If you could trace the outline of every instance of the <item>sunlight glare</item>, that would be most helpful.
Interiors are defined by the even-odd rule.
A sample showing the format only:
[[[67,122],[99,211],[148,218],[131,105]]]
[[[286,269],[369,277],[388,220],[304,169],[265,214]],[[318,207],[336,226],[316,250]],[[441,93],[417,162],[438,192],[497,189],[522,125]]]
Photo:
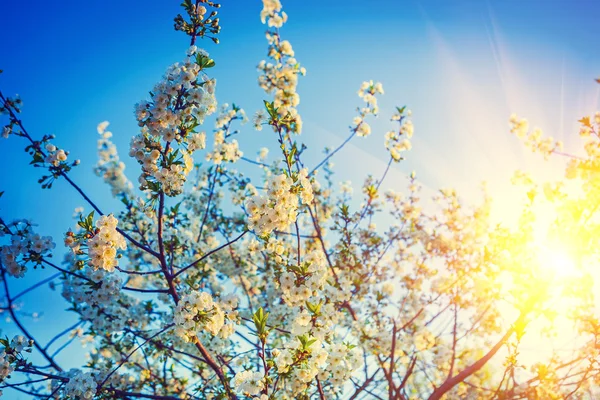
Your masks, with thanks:
[[[568,252],[559,247],[541,246],[538,251],[538,258],[541,268],[549,270],[558,277],[565,277],[577,274],[577,270],[575,262]]]

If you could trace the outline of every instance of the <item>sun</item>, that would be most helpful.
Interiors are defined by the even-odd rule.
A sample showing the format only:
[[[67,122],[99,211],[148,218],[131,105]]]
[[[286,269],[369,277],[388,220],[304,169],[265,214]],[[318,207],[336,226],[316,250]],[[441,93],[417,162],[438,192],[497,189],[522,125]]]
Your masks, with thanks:
[[[573,258],[566,249],[560,247],[555,245],[541,245],[538,249],[538,260],[540,264],[540,268],[543,270],[547,270],[557,277],[571,277],[578,274],[579,271]]]

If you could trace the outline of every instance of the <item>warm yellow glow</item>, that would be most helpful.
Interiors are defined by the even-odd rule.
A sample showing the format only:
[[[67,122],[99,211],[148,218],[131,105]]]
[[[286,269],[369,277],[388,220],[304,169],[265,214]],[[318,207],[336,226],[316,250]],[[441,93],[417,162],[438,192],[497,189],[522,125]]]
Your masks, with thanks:
[[[559,247],[545,245],[539,247],[538,254],[538,259],[542,270],[547,269],[553,274],[559,277],[563,277],[576,275],[578,271],[575,263],[572,257],[566,250]]]

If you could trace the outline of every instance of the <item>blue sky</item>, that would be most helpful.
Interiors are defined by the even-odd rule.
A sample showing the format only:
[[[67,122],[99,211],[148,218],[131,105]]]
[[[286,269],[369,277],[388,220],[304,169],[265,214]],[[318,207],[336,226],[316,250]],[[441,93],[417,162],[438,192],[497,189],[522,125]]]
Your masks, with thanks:
[[[544,177],[559,172],[561,166],[542,164],[508,134],[508,116],[513,112],[523,116],[576,151],[576,119],[599,108],[600,86],[592,81],[600,75],[600,26],[597,22],[600,5],[597,1],[550,0],[466,1],[338,1],[282,1],[289,18],[281,34],[292,43],[298,60],[308,69],[308,75],[300,80],[300,112],[305,122],[303,137],[310,149],[306,163],[316,165],[323,147],[336,145],[345,138],[359,100],[355,93],[363,80],[381,80],[387,93],[380,99],[381,113],[369,138],[354,142],[335,162],[341,178],[360,183],[366,173],[380,174],[386,162],[382,136],[390,126],[389,117],[395,105],[408,105],[413,112],[416,129],[413,149],[406,162],[394,168],[386,183],[388,187],[403,188],[403,175],[415,169],[427,187],[454,186],[471,195],[481,179],[490,179],[496,196],[509,196],[508,179],[515,168],[531,168]],[[119,211],[119,204],[110,198],[109,192],[91,172],[96,158],[96,124],[107,119],[124,159],[131,136],[138,133],[132,106],[144,98],[169,65],[182,59],[189,42],[184,35],[172,29],[172,18],[179,12],[178,1],[83,1],[36,2],[5,1],[0,7],[0,22],[5,33],[0,54],[0,88],[6,95],[20,94],[24,101],[23,123],[35,137],[54,132],[57,144],[83,163],[71,175],[106,212]],[[257,0],[223,1],[221,44],[203,43],[216,61],[217,95],[219,102],[234,102],[244,108],[250,116],[261,107],[265,94],[258,88],[256,66],[266,55],[265,28],[258,19],[262,3]],[[51,191],[42,191],[36,182],[39,172],[29,167],[23,142],[16,138],[0,142],[1,190],[7,191],[0,201],[0,214],[5,218],[31,218],[40,224],[39,233],[53,235],[60,248],[60,235],[70,227],[73,208],[84,204],[64,182],[58,182]],[[67,327],[72,319],[50,317],[65,306],[59,295],[44,289],[23,299],[25,309],[44,312],[31,329],[42,338]],[[239,140],[249,158],[259,147],[275,145],[266,131],[256,132],[247,124]],[[32,271],[26,279],[14,283],[16,288],[34,282],[51,271]],[[138,174],[135,164],[127,161],[131,178]],[[10,325],[0,321],[0,329],[12,332]]]

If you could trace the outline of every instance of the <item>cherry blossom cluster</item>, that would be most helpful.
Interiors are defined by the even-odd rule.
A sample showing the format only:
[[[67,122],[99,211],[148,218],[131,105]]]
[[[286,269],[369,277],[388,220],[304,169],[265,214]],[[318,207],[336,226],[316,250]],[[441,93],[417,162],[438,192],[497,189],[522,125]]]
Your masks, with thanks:
[[[215,126],[218,129],[224,129],[226,130],[233,120],[241,120],[242,124],[247,122],[248,119],[244,110],[234,104],[231,105],[231,109],[228,103],[224,103],[221,107],[219,114],[216,119]]]
[[[102,216],[94,224],[93,213],[84,218],[81,215],[78,224],[83,229],[78,233],[69,231],[65,238],[65,244],[73,250],[65,256],[65,263],[69,272],[63,277],[62,296],[73,305],[73,309],[81,315],[82,320],[90,321],[96,329],[108,332],[118,331],[129,325],[145,326],[148,322],[148,318],[139,300],[122,293],[123,279],[114,273],[118,263],[117,250],[126,250],[126,244],[125,239],[116,229],[118,222],[114,216],[110,215]],[[135,324],[132,324],[133,316],[139,314],[135,319]]]
[[[274,96],[254,118],[256,128],[271,124],[282,153],[267,164],[268,149],[262,148],[256,161],[244,158],[232,123],[248,119],[237,105],[222,105],[212,138],[200,129],[207,116],[216,112],[215,82],[204,73],[216,63],[194,45],[199,37],[218,33],[217,5],[211,0],[182,0],[190,19],[177,16],[174,24],[191,38],[187,59],[171,67],[150,94],[150,100],[136,105],[135,114],[142,132],[131,140],[130,155],[140,164],[142,197],[134,193],[105,122],[98,125],[99,160],[95,170],[127,208],[117,216],[79,216],[79,228],[64,237],[70,249],[61,268],[48,262],[51,241],[33,237],[29,223],[15,223],[1,229],[8,242],[0,249],[3,274],[22,275],[21,265],[43,263],[62,272],[51,278],[51,289],[59,288],[79,321],[37,351],[47,368],[28,363],[15,355],[27,349],[25,337],[6,340],[0,358],[0,381],[12,372],[26,377],[8,383],[15,389],[30,390],[39,397],[75,400],[101,398],[303,399],[370,398],[374,396],[449,398],[515,397],[517,382],[530,379],[523,370],[498,384],[482,365],[486,352],[516,353],[524,323],[543,310],[540,299],[530,308],[533,263],[514,254],[528,253],[534,213],[525,211],[516,233],[490,224],[488,198],[481,207],[466,207],[453,189],[443,189],[429,199],[436,210],[431,213],[419,203],[420,187],[411,173],[406,195],[382,189],[388,168],[379,179],[370,174],[362,186],[363,202],[353,200],[351,183],[335,184],[331,160],[347,141],[316,164],[314,172],[324,166],[322,183],[305,167],[304,146],[292,132],[301,133],[297,76],[305,74],[290,43],[281,39],[279,30],[287,20],[279,0],[263,0],[262,21],[268,25],[269,61],[259,63],[261,88]],[[586,180],[580,198],[571,198],[558,220],[582,250],[597,258],[597,237],[598,171],[600,114],[580,120],[588,158],[574,158],[576,176]],[[378,115],[382,84],[365,81],[357,94],[364,102],[350,128],[350,139],[372,133],[366,117]],[[385,148],[397,163],[410,148],[414,127],[404,106],[393,114],[394,129],[385,135]],[[67,153],[51,146],[49,136],[29,147],[37,164],[50,170],[52,179],[65,175]],[[69,361],[54,355],[85,331],[92,345],[86,369],[65,371]],[[580,282],[571,292],[586,293],[573,309],[587,317],[573,319],[584,334],[597,339],[596,319],[590,311],[588,282]],[[512,130],[545,155],[559,148],[516,117],[511,119]],[[586,391],[600,372],[573,366],[566,384]],[[506,322],[496,309],[499,304],[527,309],[522,318]],[[257,166],[258,181],[229,167],[240,159]],[[567,197],[559,183],[544,185],[546,196],[560,202]],[[581,348],[582,360],[599,358],[596,339]],[[13,117],[5,135],[24,136],[24,128]],[[208,145],[215,144],[201,157],[209,162],[193,165],[196,154]],[[542,397],[563,398],[563,392],[544,389]],[[555,378],[532,384],[533,389],[560,382]],[[503,280],[510,281],[510,291],[500,290]],[[6,307],[16,322],[21,315]],[[6,299],[10,307],[21,294]],[[516,180],[534,182],[520,174]],[[182,194],[180,199],[163,198]]]
[[[237,161],[243,156],[243,152],[239,149],[239,145],[237,139],[229,139],[238,132],[237,131],[231,132],[230,129],[231,123],[235,120],[239,120],[244,124],[247,120],[244,110],[238,107],[234,103],[230,109],[228,103],[223,105],[215,123],[216,128],[214,135],[213,150],[206,155],[206,159],[218,165],[225,162],[233,163]]]
[[[297,336],[293,341],[288,342],[282,350],[273,349],[274,360],[278,373],[283,374],[291,373],[292,392],[297,393],[305,389],[314,380],[316,376],[326,368],[326,364],[328,357],[328,353],[325,349],[321,341],[308,335]]]
[[[51,250],[55,248],[55,244],[50,236],[41,236],[33,231],[32,223],[26,220],[17,220],[7,224],[0,220],[0,237],[4,236],[9,238],[11,244],[6,244],[0,247],[0,256],[4,267],[10,275],[19,278],[23,277],[27,269],[27,264],[32,264],[36,267],[42,264],[44,257],[51,257]]]
[[[397,162],[403,160],[402,153],[411,149],[412,147],[410,140],[413,136],[414,128],[412,121],[406,118],[411,116],[411,111],[403,108],[397,108],[397,111],[392,116],[391,121],[398,121],[399,125],[399,129],[390,131],[385,134],[385,146],[393,160]]]
[[[339,388],[342,387],[345,382],[349,380],[353,372],[363,365],[363,361],[361,352],[359,348],[345,344],[334,343],[328,347],[328,370],[331,374],[330,381],[333,387]]]
[[[582,118],[579,122],[581,125],[579,133],[581,137],[585,138],[590,136],[594,136],[598,137],[600,134],[600,111],[591,116],[586,116]]]
[[[0,383],[4,382],[10,375],[14,370],[14,368],[11,361],[10,362],[10,357],[7,355],[5,350],[3,350],[0,354]],[[0,394],[2,393],[0,390]]]
[[[117,250],[126,250],[127,245],[125,239],[117,230],[118,221],[112,214],[102,216],[95,222],[95,228],[92,227],[91,222],[93,216],[93,212],[84,220],[80,224],[86,231],[82,234],[77,235],[70,231],[66,234],[65,245],[71,248],[76,255],[86,254],[81,247],[84,242],[87,249],[88,263],[94,270],[101,269],[112,272],[118,264]]]
[[[304,258],[304,260],[300,266],[289,266],[287,271],[282,273],[279,279],[282,294],[282,298],[287,305],[294,306],[303,305],[322,289],[326,282],[328,276],[327,273],[326,262],[322,253],[316,250],[307,254]]]
[[[135,381],[130,374],[110,372],[114,370],[114,365],[97,362],[98,353],[92,353],[90,362],[94,365],[93,369],[86,371],[80,369],[72,368],[67,371],[63,371],[56,374],[62,378],[61,380],[52,380],[48,386],[53,395],[47,397],[58,400],[112,399],[116,397],[112,395],[111,390],[105,390],[106,388],[126,390]],[[124,346],[131,347],[130,343],[125,339],[120,343]]]
[[[63,277],[62,290],[62,296],[71,304],[74,311],[80,314],[82,320],[89,321],[95,330],[109,333],[121,331],[126,326],[144,328],[150,323],[151,318],[144,306],[143,302],[132,296],[125,294],[123,290],[123,279],[115,272],[108,272],[102,269],[95,269],[89,265],[82,266],[73,253],[68,253],[64,259],[69,272]]]
[[[352,123],[353,125],[353,129],[358,136],[365,137],[371,134],[371,127],[364,119],[369,115],[377,115],[379,111],[376,94],[384,94],[383,88],[381,82],[374,83],[372,80],[363,82],[358,92],[358,96],[366,102],[365,106],[358,109],[359,115],[354,118]]]
[[[295,133],[300,134],[302,130],[302,120],[296,109],[300,101],[297,91],[298,75],[305,75],[306,71],[294,57],[294,52],[289,41],[280,39],[278,30],[287,20],[287,14],[281,11],[282,6],[279,0],[263,0],[263,9],[261,13],[261,21],[270,27],[266,34],[269,45],[268,55],[274,62],[261,61],[258,66],[260,74],[259,79],[259,86],[268,93],[274,93],[274,106],[282,118],[288,115],[295,122],[291,126],[291,130]],[[263,121],[259,114],[255,120],[255,126],[261,127]]]
[[[264,374],[260,372],[253,372],[249,370],[245,370],[239,372],[235,375],[233,384],[237,391],[242,393],[248,396],[254,396],[258,395],[265,386]]]
[[[174,314],[175,330],[176,334],[187,342],[194,342],[199,334],[206,331],[215,336],[219,335],[225,339],[234,332],[233,326],[237,313],[232,309],[237,305],[237,301],[226,300],[228,301],[216,302],[210,293],[202,291],[191,291],[182,297],[175,310]]]
[[[305,302],[303,305],[299,304],[293,308],[296,312],[289,313],[285,323],[291,327],[290,332],[297,336],[308,334],[324,342],[330,342],[336,340],[335,326],[340,322],[340,314],[338,308],[339,304],[343,304],[343,302],[331,300],[330,292],[334,291],[333,286],[326,285],[321,292],[324,296],[313,296],[310,301]]]
[[[47,151],[46,156],[44,161],[49,164],[55,166],[53,167],[58,167],[61,163],[66,162],[68,153],[63,150],[58,148],[54,145],[48,142],[45,147],[46,151]]]
[[[586,116],[579,120],[580,125],[579,135],[584,141],[584,149],[587,157],[585,159],[573,157],[569,159],[565,173],[567,179],[572,179],[579,178],[592,181],[594,178],[600,155],[600,112],[596,112],[593,116]]]
[[[87,265],[83,271],[78,270],[76,260],[71,260],[69,270],[77,275],[68,274],[63,278],[62,296],[72,304],[74,311],[80,314],[82,320],[89,321],[95,330],[109,333],[118,332],[128,326],[143,328],[150,323],[150,316],[140,300],[125,294],[122,290],[123,283],[121,277],[113,273],[109,273],[103,270],[95,270]]]
[[[256,112],[253,118],[253,127],[258,131],[262,131],[262,126],[268,122],[268,117],[266,113],[263,109],[261,109]]]
[[[109,273],[102,269],[84,268],[83,275],[91,281],[86,282],[75,276],[66,277],[63,287],[62,294],[65,299],[80,305],[84,303],[92,307],[108,307],[112,301],[120,296],[121,288],[123,285],[122,278],[115,274]],[[87,283],[93,283],[92,287]]]
[[[77,369],[73,369],[68,372],[69,379],[64,388],[63,393],[66,398],[74,400],[82,400],[93,399],[97,391],[97,385],[92,372],[84,372]]]
[[[2,138],[8,138],[12,133],[21,136],[19,122],[14,114],[20,113],[23,102],[19,95],[15,95],[15,97],[0,97],[0,116],[5,114],[9,116],[9,123],[3,126],[2,131]]]
[[[540,152],[546,160],[553,153],[562,151],[563,147],[563,142],[554,140],[552,137],[544,137],[541,128],[535,128],[530,132],[529,123],[526,118],[519,118],[516,114],[512,114],[509,120],[510,128],[510,132],[516,135],[518,138],[523,140],[526,146],[534,152]]]
[[[302,169],[299,173],[290,177],[286,174],[274,175],[269,178],[266,185],[266,195],[258,195],[254,196],[247,201],[246,206],[249,214],[249,228],[256,232],[260,236],[266,236],[275,230],[286,231],[290,225],[295,222],[298,214],[299,200],[302,204],[306,205],[311,203],[313,199],[313,188],[306,169]]]
[[[216,109],[215,89],[216,81],[208,78],[202,71],[213,66],[214,62],[205,51],[192,46],[188,51],[188,58],[182,63],[176,63],[168,69],[162,81],[157,84],[152,92],[150,101],[139,103],[136,107],[135,114],[142,132],[131,140],[130,153],[142,167],[142,174],[139,179],[141,189],[157,189],[152,183],[159,184],[167,195],[174,196],[182,192],[187,176],[193,167],[192,155],[194,151],[204,148],[204,135],[196,132],[196,127],[204,122],[205,117],[213,113]]]
[[[29,348],[33,346],[33,341],[31,340],[27,340],[24,336],[20,335],[15,335],[17,336],[14,336],[10,343],[10,348],[15,351],[17,352],[21,352],[25,350],[27,348]]]
[[[133,192],[133,186],[124,173],[125,168],[125,164],[121,161],[117,152],[117,148],[111,140],[112,136],[111,132],[106,130],[109,124],[108,120],[97,125],[97,131],[100,136],[97,144],[98,150],[98,161],[94,170],[97,176],[102,177],[105,183],[109,184],[113,196],[122,195],[130,196]]]
[[[267,23],[269,27],[281,28],[288,18],[286,13],[281,11],[282,7],[280,0],[263,0],[263,8],[260,15],[261,21],[263,24]]]
[[[80,163],[78,159],[71,162],[67,162],[69,152],[59,148],[49,141],[54,139],[54,135],[45,135],[40,142],[35,141],[25,149],[32,157],[31,164],[47,169],[49,174],[41,177],[38,181],[42,186],[42,188],[51,188],[55,179],[68,172]],[[23,133],[21,135],[28,135]]]
[[[377,115],[379,110],[377,102],[376,94],[384,94],[383,85],[379,82],[374,83],[372,79],[369,81],[364,81],[358,91],[358,96],[364,100],[366,104],[366,108],[368,108],[370,113]]]
[[[22,101],[18,95],[14,97],[5,97],[0,91],[0,115],[7,115],[9,122],[2,129],[2,137],[7,138],[12,135],[26,138],[28,143],[24,150],[32,157],[30,164],[47,170],[50,173],[41,177],[38,181],[44,189],[51,188],[55,179],[68,172],[75,166],[79,164],[79,159],[69,163],[67,161],[68,152],[49,142],[55,138],[55,135],[46,134],[39,140],[34,140],[24,128],[17,114],[21,113]]]
[[[187,176],[193,168],[193,158],[186,152],[181,150],[181,158],[174,163],[170,164],[168,168],[164,167],[154,172],[154,177],[157,182],[161,184],[166,194],[173,194],[181,192]],[[169,156],[173,155],[176,157],[178,151],[170,151]]]
[[[18,366],[22,366],[27,363],[21,352],[32,352],[33,341],[27,339],[21,335],[15,335],[9,343],[7,339],[0,339],[0,344],[5,347],[0,352],[0,383],[3,383]],[[2,396],[2,391],[0,391],[0,396]]]

